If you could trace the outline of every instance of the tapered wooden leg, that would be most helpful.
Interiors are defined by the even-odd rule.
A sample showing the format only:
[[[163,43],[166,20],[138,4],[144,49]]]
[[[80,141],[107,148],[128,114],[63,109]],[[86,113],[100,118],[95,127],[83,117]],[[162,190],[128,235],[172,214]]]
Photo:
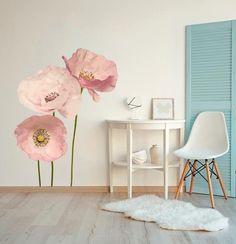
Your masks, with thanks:
[[[221,176],[220,171],[217,164],[215,160],[213,160],[213,164],[216,171],[216,175],[217,174],[220,185],[225,199],[227,199],[227,194],[225,190],[223,181]]]
[[[193,188],[195,179],[195,173],[197,166],[198,161],[196,160],[195,159],[192,169],[193,167],[192,173],[190,187],[189,193],[191,196]]]
[[[176,191],[175,199],[178,199],[180,191],[183,185],[184,179],[188,169],[189,164],[189,160],[187,160],[185,164],[181,178],[178,185],[177,192]]]
[[[212,184],[211,180],[209,167],[208,160],[205,160],[206,167],[206,171],[208,183],[209,190],[211,203],[212,208],[215,208],[213,193]]]

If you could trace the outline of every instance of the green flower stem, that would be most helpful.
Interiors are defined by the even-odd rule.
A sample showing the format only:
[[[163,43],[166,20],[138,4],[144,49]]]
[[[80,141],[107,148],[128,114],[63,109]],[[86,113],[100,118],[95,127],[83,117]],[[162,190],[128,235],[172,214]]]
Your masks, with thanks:
[[[71,159],[71,170],[70,187],[74,186],[73,185],[73,178],[74,162],[74,151],[75,141],[77,126],[78,114],[76,114],[74,120],[74,128],[73,132],[72,145],[71,152],[72,150]],[[81,96],[83,92],[83,89],[81,86]]]
[[[53,187],[54,171],[54,163],[55,162],[51,161],[51,187]],[[52,115],[55,117],[55,113],[54,111]]]
[[[53,183],[54,173],[54,164],[52,160],[51,163],[51,187],[53,187]]]
[[[72,141],[71,152],[71,156],[70,171],[70,186],[73,186],[74,169],[74,152],[75,144],[75,140],[77,125],[78,118],[78,114],[75,115],[74,124],[74,128]],[[82,94],[84,89],[85,88],[81,87],[81,96]]]
[[[75,140],[77,125],[77,120],[78,116],[77,113],[74,119],[74,125],[73,136],[72,143],[72,147],[71,151],[72,149],[71,162],[71,174],[70,185],[72,188],[73,184],[73,176],[74,160],[74,150]]]
[[[38,169],[38,177],[39,187],[41,187],[41,180],[40,167],[40,162],[38,159],[37,163]]]

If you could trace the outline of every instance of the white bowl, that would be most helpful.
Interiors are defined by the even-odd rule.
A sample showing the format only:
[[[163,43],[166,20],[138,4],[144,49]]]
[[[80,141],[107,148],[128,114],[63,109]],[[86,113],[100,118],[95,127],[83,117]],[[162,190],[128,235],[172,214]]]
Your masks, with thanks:
[[[134,152],[132,155],[132,162],[136,164],[142,164],[146,162],[147,160],[147,154],[146,150],[139,150],[141,151]]]

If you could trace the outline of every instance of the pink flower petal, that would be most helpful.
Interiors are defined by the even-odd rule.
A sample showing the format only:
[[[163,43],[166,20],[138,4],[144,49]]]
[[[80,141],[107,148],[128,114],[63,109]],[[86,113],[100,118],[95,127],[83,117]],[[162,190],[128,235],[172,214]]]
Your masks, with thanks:
[[[89,94],[90,94],[95,102],[99,102],[100,101],[100,97],[94,90],[90,89],[88,89]]]
[[[97,80],[87,81],[83,79],[80,79],[80,84],[86,86],[87,89],[93,89],[97,91],[103,92],[107,92],[112,91],[115,87],[115,80],[113,76],[110,76],[105,79],[107,80],[100,81],[102,80]]]
[[[107,60],[104,56],[96,54],[87,50],[83,49],[78,49],[72,56],[69,60],[63,56],[63,59],[65,63],[67,68],[72,75],[77,78],[78,81],[83,88],[88,88],[89,92],[95,101],[99,100],[98,99],[98,95],[95,91],[103,92],[107,92],[111,91],[115,88],[117,80],[117,70],[116,65],[113,61]],[[86,76],[86,74],[90,75],[92,76]]]
[[[78,103],[80,100],[81,92],[81,88],[77,80],[70,73],[67,69],[53,66],[49,66],[42,70],[41,70],[36,74],[22,81],[19,86],[18,90],[18,94],[20,102],[25,106],[37,112],[44,113],[51,113],[58,110],[69,108],[70,107],[65,105],[68,100],[70,103],[70,98],[78,99]],[[67,112],[62,114],[66,116]],[[67,113],[71,115],[71,111]],[[79,111],[77,110],[74,115]]]
[[[17,146],[27,154],[30,159],[35,160],[53,161],[63,156],[66,151],[67,147],[66,140],[66,129],[62,121],[59,119],[50,115],[45,115],[41,116],[32,116],[24,121],[16,127],[15,133],[17,141]],[[48,134],[50,136],[47,144],[40,146],[36,145],[33,139],[34,132],[40,129],[44,129]]]
[[[81,100],[77,98],[70,98],[65,104],[59,111],[64,117],[70,118],[74,118],[75,115],[78,114],[80,106],[80,102]]]

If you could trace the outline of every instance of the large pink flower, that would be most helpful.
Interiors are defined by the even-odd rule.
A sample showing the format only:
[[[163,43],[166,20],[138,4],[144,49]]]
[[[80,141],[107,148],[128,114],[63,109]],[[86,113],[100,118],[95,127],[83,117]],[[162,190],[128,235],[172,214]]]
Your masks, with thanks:
[[[51,115],[45,115],[41,116],[32,116],[25,120],[20,124],[16,127],[15,133],[18,147],[22,150],[28,155],[30,159],[35,160],[53,161],[61,157],[66,152],[67,146],[65,139],[66,139],[66,128],[61,120]]]
[[[107,92],[111,91],[115,88],[117,80],[117,70],[116,65],[113,61],[107,60],[104,56],[98,55],[90,51],[83,49],[78,49],[72,56],[70,59],[67,59],[63,56],[65,63],[67,68],[74,77],[78,80],[82,88],[87,88],[90,94],[96,102],[99,100],[99,96],[95,91],[103,92]]]
[[[72,118],[79,110],[80,101],[81,97],[81,88],[76,79],[70,74],[66,68],[55,67],[53,66],[49,66],[44,69],[39,71],[37,74],[30,77],[22,81],[19,86],[18,91],[19,99],[22,104],[36,112],[46,113],[50,113],[58,110],[63,116]]]

